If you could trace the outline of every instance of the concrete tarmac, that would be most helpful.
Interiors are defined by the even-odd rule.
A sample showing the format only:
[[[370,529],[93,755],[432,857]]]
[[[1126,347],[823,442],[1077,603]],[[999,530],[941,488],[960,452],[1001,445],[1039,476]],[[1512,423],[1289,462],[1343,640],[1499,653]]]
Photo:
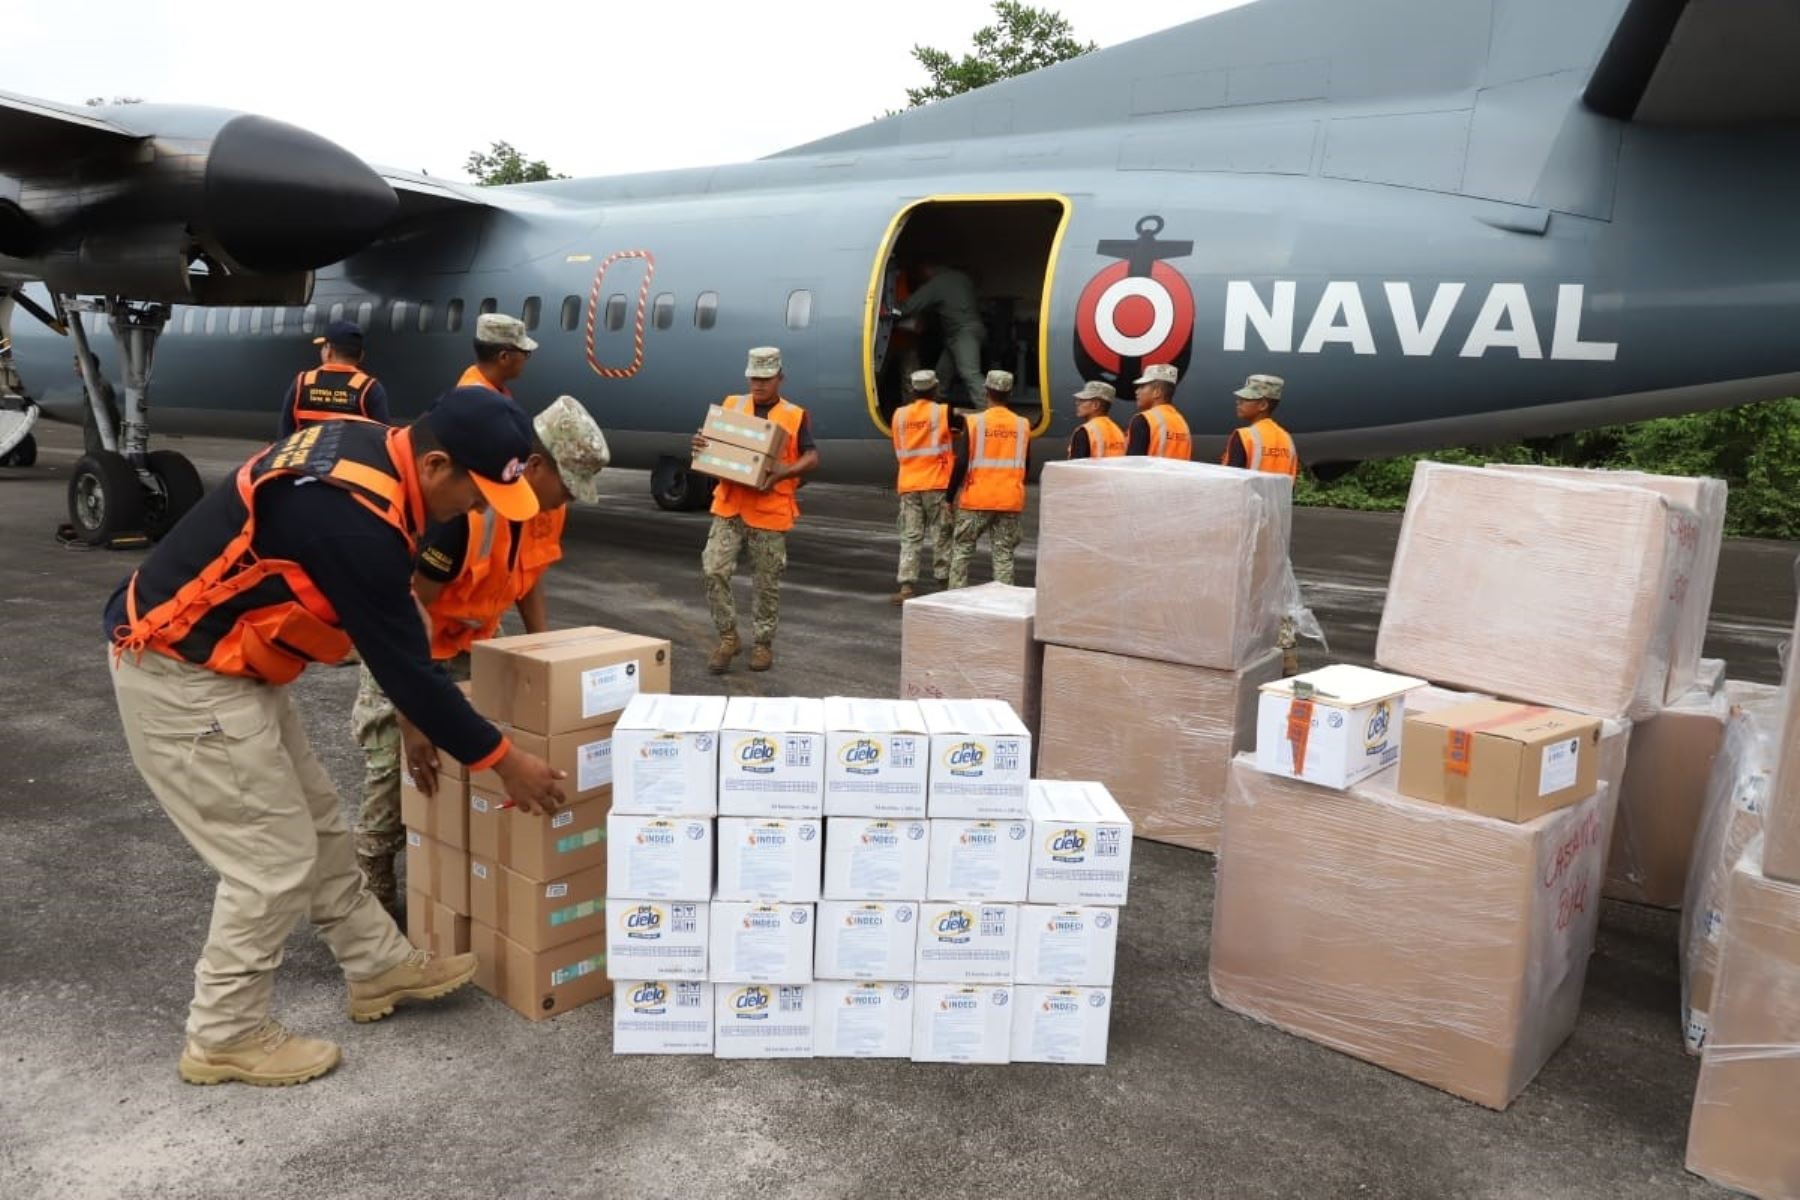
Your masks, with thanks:
[[[64,550],[52,540],[79,434],[49,427],[37,468],[0,471],[0,806],[0,1196],[31,1197],[858,1196],[1578,1197],[1723,1196],[1681,1167],[1696,1066],[1680,1046],[1674,914],[1606,903],[1578,1029],[1508,1112],[1495,1113],[1228,1012],[1211,1002],[1206,981],[1214,865],[1207,855],[1139,841],[1132,897],[1121,926],[1110,1065],[1103,1069],[1027,1066],[956,1068],[838,1060],[748,1063],[611,1057],[608,1001],[535,1025],[473,989],[367,1027],[347,1021],[342,980],[317,936],[299,929],[277,980],[277,1013],[297,1031],[342,1042],[345,1062],[327,1079],[293,1090],[185,1087],[174,1072],[194,960],[207,926],[213,880],[149,795],[126,755],[102,659],[101,603],[140,555]],[[602,505],[573,516],[565,564],[552,572],[551,611],[557,624],[604,623],[672,639],[677,691],[892,695],[899,671],[898,613],[887,601],[895,552],[891,498],[874,489],[809,486],[791,551],[776,669],[765,675],[704,673],[711,632],[697,572],[706,519],[654,511],[640,473],[609,473]],[[1300,511],[1294,540],[1298,572],[1339,658],[1367,660],[1398,522],[1393,516]],[[1794,604],[1791,545],[1734,541],[1722,566],[1712,645],[1737,678],[1773,680]],[[295,687],[313,739],[353,811],[361,764],[347,728],[356,672],[314,668]],[[245,443],[190,439],[180,444],[214,483],[250,451]]]

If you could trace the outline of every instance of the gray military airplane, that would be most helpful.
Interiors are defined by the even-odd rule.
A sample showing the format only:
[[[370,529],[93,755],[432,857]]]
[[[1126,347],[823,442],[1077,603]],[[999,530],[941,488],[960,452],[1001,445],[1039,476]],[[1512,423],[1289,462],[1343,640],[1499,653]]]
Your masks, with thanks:
[[[89,422],[91,447],[70,484],[71,521],[90,540],[167,524],[198,495],[198,479],[181,456],[147,450],[151,412],[165,429],[272,437],[282,388],[310,359],[309,336],[340,315],[368,329],[369,358],[401,416],[425,407],[466,365],[474,313],[519,313],[542,344],[523,383],[527,403],[576,394],[605,426],[619,462],[651,467],[654,498],[671,509],[705,502],[682,457],[705,404],[735,384],[747,345],[783,347],[790,395],[811,409],[828,475],[873,481],[891,478],[887,417],[901,397],[901,362],[934,347],[894,345],[888,312],[906,266],[935,260],[970,273],[987,307],[986,365],[1013,369],[1043,457],[1060,455],[1067,397],[1087,378],[1129,385],[1144,363],[1181,365],[1179,399],[1206,454],[1233,424],[1227,392],[1253,370],[1289,378],[1282,418],[1312,464],[1534,435],[1786,395],[1800,385],[1800,225],[1790,215],[1800,180],[1799,6],[1788,0],[1265,0],[754,161],[712,168],[480,189],[372,168],[315,135],[253,115],[149,105],[81,110],[0,95],[0,290],[37,321],[12,321],[17,365],[45,413]],[[83,342],[110,324],[125,395],[116,418],[97,371],[78,379],[64,331]]]

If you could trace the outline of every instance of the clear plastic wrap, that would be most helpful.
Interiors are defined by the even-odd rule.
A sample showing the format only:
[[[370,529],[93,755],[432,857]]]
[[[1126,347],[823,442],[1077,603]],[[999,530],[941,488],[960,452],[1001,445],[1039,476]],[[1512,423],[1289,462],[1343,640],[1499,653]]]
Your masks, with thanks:
[[[1034,638],[1037,591],[995,582],[908,600],[903,609],[900,697],[907,699],[977,698],[1002,700],[1011,705],[1035,736],[1038,732],[1043,648]]]
[[[1377,640],[1376,658],[1380,666],[1446,683],[1605,717],[1648,718],[1662,708],[1674,629],[1693,566],[1698,534],[1698,518],[1649,490],[1421,462],[1415,470]]]
[[[1038,744],[1038,775],[1047,779],[1101,779],[1132,818],[1136,836],[1210,852],[1218,849],[1220,810],[1231,759],[1254,741],[1258,686],[1280,677],[1281,654],[1275,650],[1240,671],[1221,671],[1052,645],[1044,651],[1042,728]]]
[[[1800,1198],[1800,884],[1771,880],[1760,870],[1754,850],[1735,869],[1731,876],[1714,1013],[1714,1029],[1703,1055],[1691,1119],[1686,1162],[1688,1169],[1717,1183],[1764,1198]]]
[[[1780,722],[1780,750],[1765,824],[1764,869],[1770,877],[1800,883],[1800,676],[1796,676],[1800,665],[1795,648],[1800,645],[1800,613],[1797,613],[1793,634],[1784,650],[1785,665]]]
[[[1730,681],[1724,689],[1730,710],[1721,744],[1710,771],[1701,818],[1690,862],[1679,931],[1684,1041],[1690,1053],[1699,1053],[1709,1037],[1727,886],[1735,866],[1762,830],[1779,733],[1780,693],[1775,687]]]
[[[1497,1110],[1506,1108],[1573,1029],[1595,935],[1613,797],[1605,786],[1581,803],[1518,825],[1404,797],[1394,791],[1394,769],[1340,793],[1264,774],[1244,756],[1233,763],[1225,808],[1212,937],[1211,984],[1216,1000],[1238,1012]]]
[[[1680,477],[1632,471],[1607,471],[1578,468],[1490,463],[1487,468],[1582,482],[1647,488],[1695,514],[1698,522],[1698,538],[1688,587],[1681,598],[1670,653],[1670,669],[1664,697],[1672,705],[1696,687],[1715,689],[1702,675],[1701,659],[1724,534],[1728,489],[1724,480],[1702,477]]]
[[[1274,644],[1283,616],[1293,617],[1302,634],[1317,631],[1300,606],[1288,558],[1292,489],[1286,476],[1156,458],[1114,458],[1050,463],[1042,475],[1037,576],[1039,595],[1036,636],[1047,643],[1221,670],[1237,670],[1259,660]]]
[[[1619,801],[1608,865],[1605,896],[1625,902],[1680,909],[1708,791],[1711,769],[1724,736],[1730,706],[1722,686],[1713,691],[1695,690],[1653,717],[1634,725],[1630,738],[1629,757],[1618,792]]]

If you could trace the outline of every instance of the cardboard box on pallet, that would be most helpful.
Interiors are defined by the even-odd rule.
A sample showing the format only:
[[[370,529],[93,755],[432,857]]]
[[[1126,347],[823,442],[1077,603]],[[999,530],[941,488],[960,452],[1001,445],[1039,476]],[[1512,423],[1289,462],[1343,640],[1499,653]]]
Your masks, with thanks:
[[[855,817],[831,817],[826,820],[823,897],[836,900],[918,900],[927,895],[929,848],[928,821]]]
[[[1595,935],[1613,799],[1606,787],[1580,803],[1520,825],[1399,795],[1393,770],[1340,792],[1261,773],[1247,757],[1233,766],[1219,862],[1210,973],[1214,997],[1227,1008],[1495,1109],[1503,1109],[1518,1095],[1573,1029]]]
[[[1620,799],[1609,856],[1605,896],[1613,899],[1668,908],[1681,907],[1705,805],[1710,773],[1722,743],[1730,705],[1723,686],[1708,690],[1697,689],[1649,720],[1636,723],[1630,733],[1629,752],[1619,792]]]
[[[832,696],[824,701],[826,767],[823,808],[825,816],[920,818],[925,817],[930,742],[917,704],[910,701],[852,699]]]
[[[1015,978],[1019,984],[1108,987],[1113,983],[1117,941],[1119,910],[1108,906],[1066,906],[1028,904],[1019,908]]]
[[[1281,653],[1274,650],[1241,671],[1220,671],[1058,646],[1044,647],[1042,719],[1037,746],[1039,779],[1079,779],[1094,776],[1097,762],[1106,764],[1107,787],[1131,818],[1136,836],[1211,852],[1218,847],[1219,810],[1232,756],[1254,745],[1258,687],[1280,677]]]
[[[926,893],[931,899],[1015,903],[1024,902],[1029,890],[1032,852],[1030,820],[1002,821],[935,819],[929,821],[930,845]]]
[[[920,982],[963,983],[1009,983],[1014,980],[1020,905],[1010,904],[927,901],[919,906],[917,958],[913,977]]]
[[[400,800],[402,824],[452,848],[466,849],[468,844],[468,778],[439,773],[435,795],[429,797],[419,790],[412,774],[402,769]],[[448,755],[440,755],[440,761],[448,760]]]
[[[562,786],[566,800],[572,804],[606,797],[610,792],[613,768],[613,725],[608,723],[571,733],[549,736],[509,727],[504,730],[516,747],[546,761],[567,774]],[[491,768],[473,774],[469,784],[471,790],[483,792],[491,797],[503,797],[506,789],[497,772]]]
[[[1513,822],[1523,822],[1591,796],[1599,780],[1601,728],[1600,719],[1530,705],[1484,700],[1428,713],[1407,714],[1397,787],[1402,795]]]
[[[724,817],[717,819],[718,875],[714,899],[730,901],[795,902],[816,902],[820,896],[823,821],[815,819],[748,818]]]
[[[824,784],[824,706],[819,699],[796,697],[769,698],[737,696],[728,700],[720,736],[718,806],[719,816],[817,818],[822,816]]]
[[[1261,686],[1258,704],[1255,759],[1259,770],[1340,789],[1396,764],[1401,756],[1406,693],[1424,685],[1425,680],[1343,664],[1336,664],[1289,679],[1279,679]],[[1298,694],[1309,687],[1314,691],[1311,697]]]
[[[714,820],[696,817],[657,817],[611,812],[607,818],[607,862],[609,894],[642,899],[705,901],[712,895],[714,852]]]
[[[529,878],[491,862],[470,858],[470,914],[476,922],[494,928],[525,949],[536,952],[605,932],[606,875],[603,863],[558,880],[544,881]]]
[[[1036,737],[1039,722],[1042,669],[1046,649],[1034,636],[1036,590],[997,583],[944,591],[908,601],[903,608],[900,696],[909,699],[992,699],[1008,704]]]
[[[422,891],[411,888],[407,890],[407,938],[416,947],[428,950],[439,956],[466,953],[471,949],[470,918],[457,912],[449,906],[428,896]]]
[[[930,818],[995,820],[1024,818],[1027,814],[1027,797],[1032,763],[1031,734],[1014,711],[1003,702],[988,700],[920,700],[920,709],[931,737],[931,761],[927,805]]]
[[[710,908],[709,978],[718,983],[796,984],[809,983],[813,980],[815,905],[713,901]]]
[[[816,979],[882,981],[911,980],[915,968],[918,907],[917,902],[869,901],[821,901],[818,906],[814,969]]]
[[[476,792],[470,796],[469,850],[473,857],[493,862],[529,879],[546,881],[560,879],[597,866],[604,867],[607,857],[605,803],[599,802],[582,803],[546,814],[526,814],[499,797]]]
[[[815,1015],[814,1053],[816,1057],[909,1058],[912,1049],[914,984],[903,981],[871,982],[821,981],[814,985]]]
[[[620,981],[614,983],[613,1054],[712,1055],[714,1046],[714,1003],[713,984],[686,980]]]
[[[607,940],[604,931],[538,953],[527,949],[487,925],[476,923],[472,927],[472,947],[479,960],[475,984],[530,1020],[542,1020],[588,1003],[612,991],[612,983],[606,974]]]
[[[633,700],[614,727],[614,781],[611,810],[622,813],[659,816],[714,816],[718,810],[719,740],[727,703],[723,696],[641,695]]]
[[[920,983],[913,988],[913,1040],[911,1058],[914,1062],[998,1064],[1011,1061],[1014,988],[1009,984]]]
[[[816,995],[816,986],[810,982],[797,984],[737,984],[719,983],[715,985],[715,1056],[719,1058],[801,1058],[813,1056]]]
[[[1102,1065],[1106,1064],[1113,989],[1108,987],[1018,985],[1013,988],[1013,1019],[1011,1058],[1013,1062]]]
[[[707,980],[707,952],[710,933],[708,902],[654,901],[610,897],[607,901],[608,970],[618,978],[635,979],[650,975],[660,979]]]
[[[474,643],[470,654],[475,708],[493,722],[548,736],[613,724],[633,697],[641,692],[667,693],[670,679],[670,644],[666,641],[598,627],[584,627],[536,634],[494,638]]]
[[[405,836],[406,879],[409,890],[418,891],[443,903],[461,915],[470,915],[469,874],[469,856],[467,851],[438,842],[417,830],[409,829]]]
[[[1032,782],[1030,804],[1032,823],[1030,866],[1027,899],[1034,904],[1126,904],[1128,894],[1133,833],[1131,821],[1104,785],[1093,781],[1039,781]]]

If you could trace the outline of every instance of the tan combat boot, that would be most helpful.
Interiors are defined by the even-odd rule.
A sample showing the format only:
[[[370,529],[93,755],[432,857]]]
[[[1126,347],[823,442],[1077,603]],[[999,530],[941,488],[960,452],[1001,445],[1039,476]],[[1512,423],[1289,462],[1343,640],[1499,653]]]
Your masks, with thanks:
[[[340,1048],[332,1042],[292,1035],[278,1022],[268,1018],[254,1031],[219,1046],[207,1047],[189,1038],[179,1062],[179,1074],[186,1083],[201,1085],[240,1082],[256,1086],[289,1086],[307,1082],[331,1071],[341,1060]]]
[[[723,635],[708,661],[708,671],[714,674],[722,674],[727,672],[733,659],[740,653],[742,648],[738,633],[734,630]]]
[[[349,987],[348,1010],[353,1021],[365,1023],[379,1020],[391,1014],[401,1000],[435,1000],[457,990],[472,980],[477,968],[477,957],[471,953],[439,957],[429,951],[416,949],[401,964],[372,979],[351,982]]]
[[[774,659],[772,647],[769,643],[757,643],[753,648],[748,665],[750,670],[754,672],[768,671],[772,666]]]
[[[909,582],[899,584],[898,590],[891,598],[891,602],[896,605],[902,605],[907,601],[915,597],[916,593],[914,585]]]

